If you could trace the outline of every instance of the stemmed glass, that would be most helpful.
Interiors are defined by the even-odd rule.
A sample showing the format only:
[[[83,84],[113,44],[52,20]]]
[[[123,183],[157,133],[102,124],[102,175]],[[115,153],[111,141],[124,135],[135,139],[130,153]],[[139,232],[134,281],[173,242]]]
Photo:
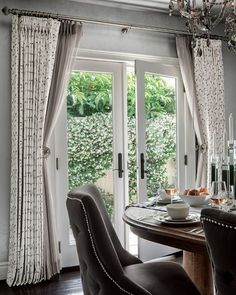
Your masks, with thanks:
[[[226,204],[227,204],[227,194],[226,185],[224,181],[213,181],[211,187],[210,191],[211,201],[211,206],[214,208],[224,209]]]
[[[229,212],[234,206],[234,199],[235,201],[234,194],[234,187],[232,186],[231,185],[230,190],[227,194],[226,198],[226,202],[227,203],[223,204],[223,210],[227,212]]]
[[[174,200],[176,200],[176,197],[179,195],[177,187],[176,187],[172,189],[170,193],[171,199],[171,203],[174,203]]]
[[[178,195],[178,191],[176,187],[172,187],[174,188],[168,188],[164,190],[166,195],[169,196],[170,203],[173,203],[173,201],[176,197]]]

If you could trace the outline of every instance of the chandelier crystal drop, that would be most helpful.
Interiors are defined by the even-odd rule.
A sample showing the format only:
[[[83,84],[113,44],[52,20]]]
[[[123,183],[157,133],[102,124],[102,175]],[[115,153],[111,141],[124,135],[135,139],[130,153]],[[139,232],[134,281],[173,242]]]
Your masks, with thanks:
[[[225,32],[228,42],[228,46],[232,48],[236,49],[236,15],[234,9],[236,0],[170,0],[169,5],[169,15],[172,15],[173,11],[177,10],[182,17],[186,18],[186,24],[188,32],[192,34],[193,39],[192,43],[192,47],[195,47],[197,43],[196,40],[197,36],[205,36],[208,40],[208,44],[210,44],[210,34],[213,29],[221,22],[225,21]]]
[[[228,48],[236,52],[236,13],[235,8],[236,10],[236,4],[234,7],[234,12],[227,16],[225,23],[225,34],[227,38],[228,42]]]

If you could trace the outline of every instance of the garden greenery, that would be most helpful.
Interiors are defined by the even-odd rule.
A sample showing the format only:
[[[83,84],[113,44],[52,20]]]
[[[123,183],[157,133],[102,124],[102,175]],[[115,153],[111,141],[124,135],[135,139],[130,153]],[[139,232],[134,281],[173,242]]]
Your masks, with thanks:
[[[68,133],[69,185],[70,189],[85,183],[95,183],[100,179],[106,175],[108,170],[112,168],[112,142],[113,138],[112,125],[112,75],[108,74],[77,72],[73,72],[69,82],[67,98],[68,124]],[[175,100],[174,89],[167,85],[166,81],[157,75],[147,74],[145,78],[146,93],[145,100],[146,130],[147,162],[147,181],[148,195],[152,196],[159,188],[168,186],[166,164],[169,159],[175,161],[176,153],[176,137]],[[129,171],[129,186],[130,200],[134,202],[136,195],[136,187],[137,183],[136,178],[136,135],[135,112],[135,77],[131,72],[128,76],[128,87],[127,91],[128,107],[128,137],[129,159],[128,163]],[[106,196],[111,199],[110,195]]]

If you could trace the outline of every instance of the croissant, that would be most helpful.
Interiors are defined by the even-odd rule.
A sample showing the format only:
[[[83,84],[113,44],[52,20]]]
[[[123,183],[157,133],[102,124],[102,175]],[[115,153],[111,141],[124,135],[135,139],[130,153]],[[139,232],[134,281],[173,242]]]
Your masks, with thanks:
[[[190,189],[188,193],[188,195],[191,195],[196,196],[200,194],[199,190],[197,189]]]

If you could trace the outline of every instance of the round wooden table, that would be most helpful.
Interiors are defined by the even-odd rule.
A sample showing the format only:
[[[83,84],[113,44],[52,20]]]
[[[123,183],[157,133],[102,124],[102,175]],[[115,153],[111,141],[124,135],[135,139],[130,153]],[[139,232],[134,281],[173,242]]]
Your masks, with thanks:
[[[199,234],[197,230],[201,228],[201,224],[199,223],[189,226],[170,226],[155,222],[155,220],[138,218],[135,216],[141,216],[143,212],[148,213],[141,210],[152,210],[136,207],[128,207],[125,211],[123,217],[124,222],[130,226],[132,232],[141,238],[151,241],[178,248],[183,250],[183,266],[184,268],[200,291],[202,295],[214,295],[213,279],[212,274],[212,270],[206,247],[204,233]]]

